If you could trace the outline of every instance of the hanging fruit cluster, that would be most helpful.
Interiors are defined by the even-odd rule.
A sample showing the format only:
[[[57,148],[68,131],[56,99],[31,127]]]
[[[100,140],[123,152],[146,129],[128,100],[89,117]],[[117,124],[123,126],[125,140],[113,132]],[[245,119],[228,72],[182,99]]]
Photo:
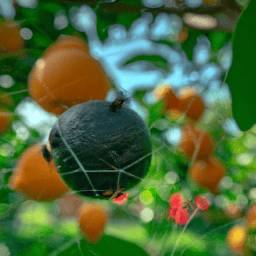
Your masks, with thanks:
[[[78,104],[92,100],[104,100],[110,88],[110,83],[99,62],[97,61],[90,55],[88,46],[80,37],[74,36],[62,36],[48,48],[46,50],[41,58],[37,60],[30,74],[28,83],[30,96],[43,108],[47,111],[57,115],[62,114],[66,109]]]
[[[198,128],[194,125],[197,122],[202,118],[206,108],[203,100],[194,87],[186,87],[181,90],[177,96],[170,86],[165,85],[161,85],[154,90],[154,94],[157,100],[161,99],[164,101],[165,107],[164,111],[168,113],[171,118],[178,115],[179,117],[183,114],[187,117],[188,121],[194,123],[194,124],[186,124],[183,128],[180,145],[180,151],[184,154],[191,160],[192,164],[188,174],[190,179],[200,186],[207,188],[213,193],[217,193],[220,180],[226,175],[226,169],[223,163],[212,156],[214,149],[214,142],[210,135],[202,129]]]

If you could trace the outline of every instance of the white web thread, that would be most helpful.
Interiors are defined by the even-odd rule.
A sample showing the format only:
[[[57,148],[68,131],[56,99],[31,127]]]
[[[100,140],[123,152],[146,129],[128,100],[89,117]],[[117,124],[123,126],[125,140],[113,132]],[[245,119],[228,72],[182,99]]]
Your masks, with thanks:
[[[80,161],[78,160],[80,164],[79,167],[81,168],[79,168],[74,171],[72,171],[67,173],[59,174],[62,176],[79,172],[81,171],[87,174],[88,173],[99,173],[103,172],[110,173],[114,173],[118,172],[117,186],[117,190],[121,187],[119,187],[121,175],[123,173],[131,177],[141,180],[148,180],[152,181],[153,180],[158,182],[162,182],[158,180],[141,178],[124,170],[128,169],[138,163],[151,155],[152,155],[153,152],[151,152],[147,154],[139,159],[135,161],[131,164],[126,166],[121,169],[111,170],[85,170],[82,166],[82,169],[80,165],[82,165]],[[76,192],[89,191],[93,191],[91,190],[80,190]],[[159,147],[158,150],[166,146],[164,145],[163,145]],[[76,154],[72,151],[74,153],[69,152],[73,155],[72,156]],[[97,188],[97,191],[106,191],[104,190],[98,190]],[[75,160],[77,161],[78,158],[76,156]],[[63,137],[62,133],[61,135],[60,133],[61,138]],[[70,147],[67,147],[70,152]],[[92,187],[93,187],[90,181],[89,181]],[[67,145],[67,142],[64,144]],[[97,143],[99,143],[98,141]],[[59,130],[59,127],[58,128]]]
[[[41,31],[44,35],[48,36],[45,32],[40,29],[38,30]],[[111,172],[111,170],[106,170],[109,172]],[[87,171],[85,172],[89,172],[91,171]],[[136,177],[135,174],[134,176]],[[149,180],[151,179],[146,179]],[[103,171],[102,169],[101,171]],[[114,170],[113,172],[115,172]],[[121,173],[120,171],[119,173]],[[138,176],[137,178],[139,178]],[[76,240],[75,242],[77,242]],[[183,115],[184,115],[184,114],[183,113]],[[165,160],[166,160],[166,159],[165,158]],[[125,173],[125,172],[124,171],[124,173]],[[142,180],[143,180],[143,179],[142,178]],[[95,255],[95,254],[94,253],[94,255]]]
[[[143,180],[153,181],[152,180],[152,179],[143,179],[136,176],[123,171],[124,170],[120,170],[120,173],[123,172],[127,174],[127,175],[131,175],[136,178]],[[220,226],[222,227],[219,227],[204,235],[201,237],[205,237],[211,233],[212,233],[216,230],[221,228],[224,226]],[[100,171],[112,172],[116,172],[116,170],[102,170]],[[87,171],[86,169],[86,172],[95,172],[95,170],[89,170]],[[163,182],[158,180],[153,179],[154,181],[161,182]],[[188,248],[184,249],[183,253],[181,255],[183,254],[185,250],[186,250],[190,247],[186,247]],[[230,223],[226,223],[228,224],[225,224],[225,226],[230,225]],[[197,243],[196,241],[194,244],[193,242],[193,245]],[[129,167],[126,167],[122,169],[128,168]],[[168,186],[170,186],[169,183]],[[191,244],[190,248],[192,246]],[[158,147],[161,148],[163,147]],[[75,170],[78,171],[80,170]],[[165,146],[167,146],[166,144]],[[71,171],[70,173],[72,173]],[[89,191],[91,191],[90,189]],[[117,205],[116,207],[118,207]],[[236,219],[235,221],[237,221]]]
[[[139,159],[135,161],[131,164],[122,168],[123,169],[109,170],[85,170],[83,166],[80,161],[63,136],[60,130],[58,123],[57,124],[57,128],[60,134],[60,136],[65,145],[76,161],[80,168],[74,171],[66,173],[64,173],[64,175],[71,174],[75,172],[77,172],[82,171],[85,175],[95,194],[95,196],[99,196],[97,193],[98,190],[95,189],[87,173],[88,172],[118,172],[117,187],[117,191],[119,191],[120,185],[120,181],[121,173],[123,173],[129,176],[142,180],[146,180],[130,173],[124,171],[127,169],[133,166],[151,155],[152,155],[152,152],[149,153]],[[166,145],[163,145],[158,148],[158,149],[163,147]]]
[[[95,196],[99,196],[96,191],[96,190],[93,185],[87,173],[86,172],[86,171],[74,152],[68,144],[63,136],[58,124],[58,121],[57,123],[57,128],[59,132],[61,138],[67,148],[74,158],[81,169],[85,175],[95,194]]]
[[[151,181],[152,179],[142,179],[134,175],[133,176],[133,177],[138,178],[142,180],[147,180]],[[115,170],[111,171],[113,170],[104,170],[107,172],[115,172]],[[95,170],[90,170],[92,171],[89,170],[85,172],[95,172]],[[159,180],[154,180],[153,178],[154,181],[158,181]],[[128,173],[124,172],[125,173],[129,175]],[[122,171],[123,170],[119,171],[122,172]],[[166,144],[165,146],[167,146]],[[102,171],[104,171],[103,169]],[[159,182],[161,182],[160,180]]]
[[[138,178],[142,180],[150,180],[152,179],[143,179],[138,177],[134,175],[132,175],[136,178]],[[114,172],[116,171],[109,170],[105,170],[108,172]],[[91,173],[92,172],[96,170],[91,170]],[[120,174],[122,171],[123,170],[120,170]],[[90,169],[89,171],[87,171],[85,172],[90,172]],[[124,173],[128,174],[129,173],[124,172]],[[159,180],[154,180],[153,178],[154,181],[158,181]],[[102,170],[100,171],[105,171],[103,170]],[[227,226],[229,224],[228,222]],[[219,114],[218,112],[217,114]],[[165,158],[165,160],[166,160],[166,159]],[[124,168],[123,167],[123,169],[124,169]],[[219,228],[220,228],[220,227],[219,226]]]
[[[185,252],[187,250],[194,245],[200,242],[200,240],[215,232],[224,228],[234,223],[242,221],[241,220],[241,218],[239,218],[224,224],[220,226],[213,229],[214,230],[209,231],[205,234],[201,236],[200,237],[197,242],[196,240],[193,244],[192,242],[192,245],[189,245],[186,247],[185,248],[181,253],[180,256],[182,256]]]

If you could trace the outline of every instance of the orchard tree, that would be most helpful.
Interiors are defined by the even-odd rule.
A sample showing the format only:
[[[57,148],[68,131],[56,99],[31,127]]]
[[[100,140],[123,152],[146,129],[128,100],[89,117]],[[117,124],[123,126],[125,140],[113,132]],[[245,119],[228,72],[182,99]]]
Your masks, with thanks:
[[[0,183],[0,254],[17,256],[36,255],[43,256],[54,255],[102,255],[106,256],[129,255],[171,256],[178,255],[255,255],[256,213],[256,169],[255,160],[256,138],[255,64],[256,26],[255,20],[256,4],[253,0],[113,0],[23,0],[7,1],[0,1]]]

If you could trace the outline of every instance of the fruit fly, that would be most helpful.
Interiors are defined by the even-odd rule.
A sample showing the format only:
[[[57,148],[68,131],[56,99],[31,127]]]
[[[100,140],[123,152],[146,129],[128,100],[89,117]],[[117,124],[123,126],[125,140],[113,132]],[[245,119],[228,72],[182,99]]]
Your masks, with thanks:
[[[116,99],[114,102],[113,101],[109,107],[112,112],[114,112],[119,109],[120,109],[122,105],[126,100],[127,99]]]
[[[111,103],[109,107],[112,112],[114,112],[122,107],[122,105],[126,100],[127,102],[128,97],[125,97],[124,93],[123,92],[119,92],[119,95],[117,99]]]

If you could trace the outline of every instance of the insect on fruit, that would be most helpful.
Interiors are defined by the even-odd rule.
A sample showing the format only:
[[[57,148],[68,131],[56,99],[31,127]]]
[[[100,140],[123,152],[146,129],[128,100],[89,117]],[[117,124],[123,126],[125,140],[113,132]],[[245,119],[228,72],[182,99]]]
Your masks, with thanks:
[[[118,98],[111,103],[109,107],[112,112],[114,112],[121,108],[123,103],[129,99],[126,97],[125,97],[124,93],[120,91],[119,94]]]
[[[81,194],[86,196],[106,198],[115,197],[123,190],[129,189],[136,185],[147,173],[150,165],[152,152],[152,144],[149,130],[142,118],[134,111],[123,104],[125,98],[121,97],[111,103],[104,101],[90,101],[72,107],[62,114],[53,128],[50,133],[49,141],[51,153],[58,170],[66,184],[73,190]]]
[[[113,111],[114,112],[122,107],[122,105],[126,99],[117,99],[112,103],[111,103],[110,107],[111,111]]]

